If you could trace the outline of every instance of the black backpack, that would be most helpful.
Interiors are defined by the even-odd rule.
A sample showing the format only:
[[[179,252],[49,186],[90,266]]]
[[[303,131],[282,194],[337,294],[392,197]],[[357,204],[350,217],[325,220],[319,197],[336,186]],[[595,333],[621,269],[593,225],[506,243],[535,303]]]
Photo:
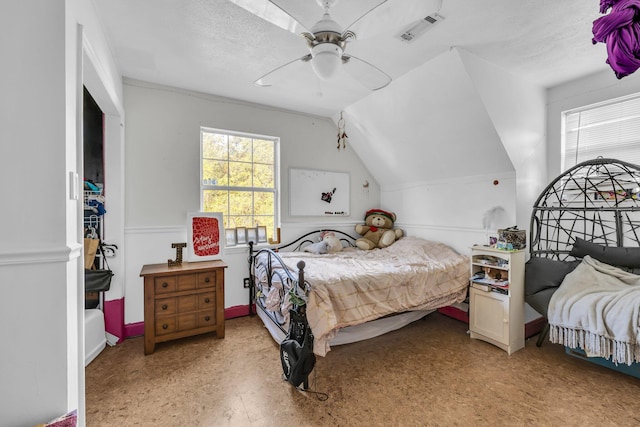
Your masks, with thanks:
[[[308,388],[308,377],[315,365],[316,359],[313,349],[313,335],[308,325],[304,311],[304,307],[300,307],[296,310],[290,310],[290,322],[289,331],[287,335],[280,345],[280,355],[283,371],[283,378],[295,387],[299,387],[302,383],[305,390]]]

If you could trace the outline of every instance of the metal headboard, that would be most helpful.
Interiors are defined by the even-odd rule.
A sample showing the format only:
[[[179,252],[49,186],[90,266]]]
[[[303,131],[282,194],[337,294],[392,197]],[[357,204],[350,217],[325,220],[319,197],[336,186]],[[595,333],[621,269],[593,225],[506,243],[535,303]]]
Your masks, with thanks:
[[[536,256],[562,260],[571,260],[570,251],[576,238],[608,246],[640,246],[640,166],[614,159],[599,158],[580,163],[566,171],[549,184],[536,201],[533,208],[530,226],[530,252],[532,257]]]

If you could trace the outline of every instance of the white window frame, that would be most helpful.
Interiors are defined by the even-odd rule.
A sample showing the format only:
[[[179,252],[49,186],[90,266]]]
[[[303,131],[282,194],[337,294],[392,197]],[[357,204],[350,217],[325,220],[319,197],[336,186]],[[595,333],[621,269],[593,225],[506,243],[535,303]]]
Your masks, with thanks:
[[[200,184],[200,210],[204,212],[204,191],[209,190],[239,191],[254,192],[274,192],[274,229],[271,234],[276,238],[276,230],[280,225],[280,202],[281,198],[280,183],[280,138],[278,137],[248,133],[200,126],[200,154],[199,158],[200,170],[199,178]],[[227,185],[223,186],[207,184],[204,184],[203,171],[203,133],[213,133],[224,134],[228,136],[232,136],[262,140],[269,140],[274,142],[274,190],[266,190],[261,187],[235,187]],[[227,215],[223,215],[223,222],[225,217]]]
[[[616,159],[635,164],[640,164],[640,93],[626,96],[562,112],[561,129],[562,136],[561,149],[561,165],[563,172],[581,162],[599,157]]]

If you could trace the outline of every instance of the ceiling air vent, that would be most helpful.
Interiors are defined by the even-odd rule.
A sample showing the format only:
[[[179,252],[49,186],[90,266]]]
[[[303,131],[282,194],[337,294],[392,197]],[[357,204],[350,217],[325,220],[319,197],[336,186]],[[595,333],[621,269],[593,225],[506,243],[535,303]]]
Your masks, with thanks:
[[[413,41],[444,19],[445,18],[437,13],[434,13],[412,24],[402,32],[399,36],[400,40],[408,43]]]

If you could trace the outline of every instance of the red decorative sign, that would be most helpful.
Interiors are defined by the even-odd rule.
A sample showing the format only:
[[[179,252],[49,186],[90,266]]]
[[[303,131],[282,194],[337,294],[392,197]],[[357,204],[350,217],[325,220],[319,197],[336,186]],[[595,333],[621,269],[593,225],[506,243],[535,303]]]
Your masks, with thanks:
[[[219,243],[220,239],[219,230],[219,223],[217,218],[195,217],[192,223],[193,228],[192,232],[193,239],[192,243],[195,255],[200,256],[209,256],[216,255],[220,253]]]
[[[221,235],[222,215],[218,213],[195,213],[189,215],[188,228],[188,247],[189,259],[192,261],[202,261],[212,259],[221,253]]]

